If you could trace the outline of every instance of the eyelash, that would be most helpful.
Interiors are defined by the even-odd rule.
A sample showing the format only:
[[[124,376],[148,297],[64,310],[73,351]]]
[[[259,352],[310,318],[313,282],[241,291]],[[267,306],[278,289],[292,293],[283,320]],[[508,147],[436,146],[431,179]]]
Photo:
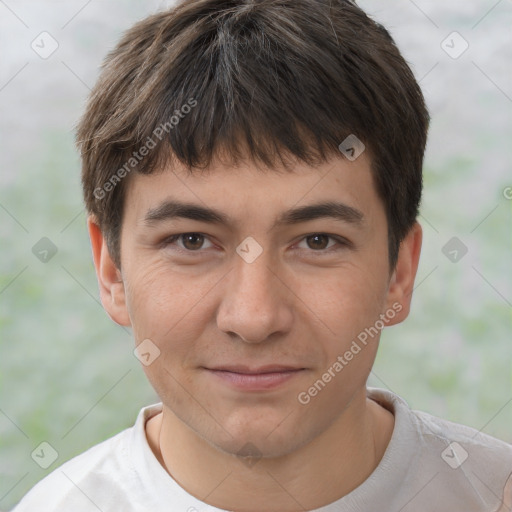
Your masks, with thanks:
[[[352,247],[352,244],[347,240],[341,237],[327,233],[317,232],[319,233],[313,233],[303,236],[298,243],[310,237],[319,236],[324,236],[337,242],[340,247],[332,249],[336,246],[333,246],[327,249],[323,249],[317,250],[309,249],[308,252],[312,253],[316,256],[320,256],[332,253],[348,247]],[[175,241],[186,235],[199,235],[208,240],[208,235],[198,232],[187,232],[173,235],[164,240],[161,244],[162,247],[167,247],[174,244]],[[180,253],[189,255],[190,254],[202,254],[203,250],[199,249],[195,251],[184,249],[176,246],[174,250]]]

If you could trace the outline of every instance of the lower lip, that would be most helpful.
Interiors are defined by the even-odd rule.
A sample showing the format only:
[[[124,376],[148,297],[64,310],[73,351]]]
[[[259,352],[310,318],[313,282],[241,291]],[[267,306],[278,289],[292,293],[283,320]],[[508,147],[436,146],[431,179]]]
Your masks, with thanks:
[[[301,374],[303,370],[298,370],[257,374],[245,374],[216,370],[207,370],[212,374],[236,388],[248,391],[258,391],[274,389],[282,385],[297,376]]]

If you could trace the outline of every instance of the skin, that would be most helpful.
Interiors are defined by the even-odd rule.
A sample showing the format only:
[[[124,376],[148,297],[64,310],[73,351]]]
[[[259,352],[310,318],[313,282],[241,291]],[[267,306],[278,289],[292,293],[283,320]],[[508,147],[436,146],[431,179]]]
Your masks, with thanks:
[[[261,172],[250,162],[233,169],[214,162],[206,175],[188,176],[180,166],[151,176],[132,175],[128,186],[121,237],[121,270],[115,267],[94,217],[89,219],[89,229],[103,305],[114,322],[132,327],[137,344],[149,338],[162,352],[144,371],[163,402],[163,412],[147,421],[147,440],[160,463],[185,490],[213,506],[240,512],[290,512],[315,509],[339,499],[363,483],[378,465],[390,440],[394,424],[393,414],[366,397],[366,382],[377,352],[378,334],[305,406],[296,399],[300,392],[307,391],[350,346],[353,340],[397,303],[402,308],[387,325],[399,323],[407,317],[421,249],[422,229],[417,222],[401,245],[397,266],[391,273],[388,261],[387,221],[383,204],[376,192],[370,170],[370,159],[365,153],[352,163],[341,156],[315,168],[299,162],[291,173]],[[236,363],[258,367],[270,364],[283,364],[304,369],[275,389],[255,392],[234,388],[204,368]],[[143,221],[148,210],[171,198],[215,208],[232,217],[234,225],[226,226],[185,219],[168,220],[148,225]],[[360,226],[326,217],[271,229],[274,221],[283,210],[327,200],[340,201],[364,213]],[[254,238],[264,251],[250,264],[235,251],[247,236]],[[161,243],[173,234],[200,233],[204,238],[177,241],[166,245]],[[249,442],[261,456],[247,461],[237,454]],[[334,239],[310,239],[314,234],[329,234],[349,240],[349,245],[341,245]]]
[[[503,497],[501,506],[495,512],[510,512],[512,509],[512,473],[508,479],[505,485],[503,493]]]

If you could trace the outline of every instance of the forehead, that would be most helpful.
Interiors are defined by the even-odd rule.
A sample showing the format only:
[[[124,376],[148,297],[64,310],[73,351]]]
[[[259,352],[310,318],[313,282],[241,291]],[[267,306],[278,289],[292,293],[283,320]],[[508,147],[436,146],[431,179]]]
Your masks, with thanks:
[[[196,169],[191,173],[183,166],[178,165],[150,175],[135,174],[130,177],[125,199],[125,216],[140,224],[157,217],[172,202],[198,206],[203,212],[207,209],[218,213],[218,224],[233,224],[239,222],[251,222],[268,218],[276,227],[276,220],[284,221],[283,212],[322,202],[338,203],[347,207],[341,214],[355,221],[359,211],[365,219],[384,213],[383,205],[375,190],[369,158],[364,154],[352,162],[341,156],[315,166],[304,163],[298,163],[288,170],[282,168],[274,169],[263,168],[251,163],[229,166],[217,161],[204,170]],[[170,206],[176,213],[176,204]]]

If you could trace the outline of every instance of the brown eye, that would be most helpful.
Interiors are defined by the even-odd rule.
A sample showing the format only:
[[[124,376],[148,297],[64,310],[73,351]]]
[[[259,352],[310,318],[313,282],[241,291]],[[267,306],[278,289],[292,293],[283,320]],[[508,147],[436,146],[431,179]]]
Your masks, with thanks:
[[[197,250],[201,248],[204,242],[204,236],[198,233],[190,233],[181,235],[183,243],[183,247],[188,250],[192,251]]]
[[[162,247],[181,253],[190,253],[194,252],[198,253],[202,253],[204,249],[209,248],[208,246],[204,248],[205,240],[210,243],[210,248],[212,245],[205,234],[197,233],[193,232],[191,233],[183,233],[171,236],[162,242]]]
[[[314,234],[316,235],[311,235],[305,238],[308,242],[308,247],[315,250],[325,250],[328,245],[329,239],[332,237],[322,234]]]
[[[315,233],[304,236],[297,247],[302,250],[306,250],[310,255],[319,256],[324,256],[332,255],[333,253],[353,247],[352,243],[342,237],[325,233]]]

